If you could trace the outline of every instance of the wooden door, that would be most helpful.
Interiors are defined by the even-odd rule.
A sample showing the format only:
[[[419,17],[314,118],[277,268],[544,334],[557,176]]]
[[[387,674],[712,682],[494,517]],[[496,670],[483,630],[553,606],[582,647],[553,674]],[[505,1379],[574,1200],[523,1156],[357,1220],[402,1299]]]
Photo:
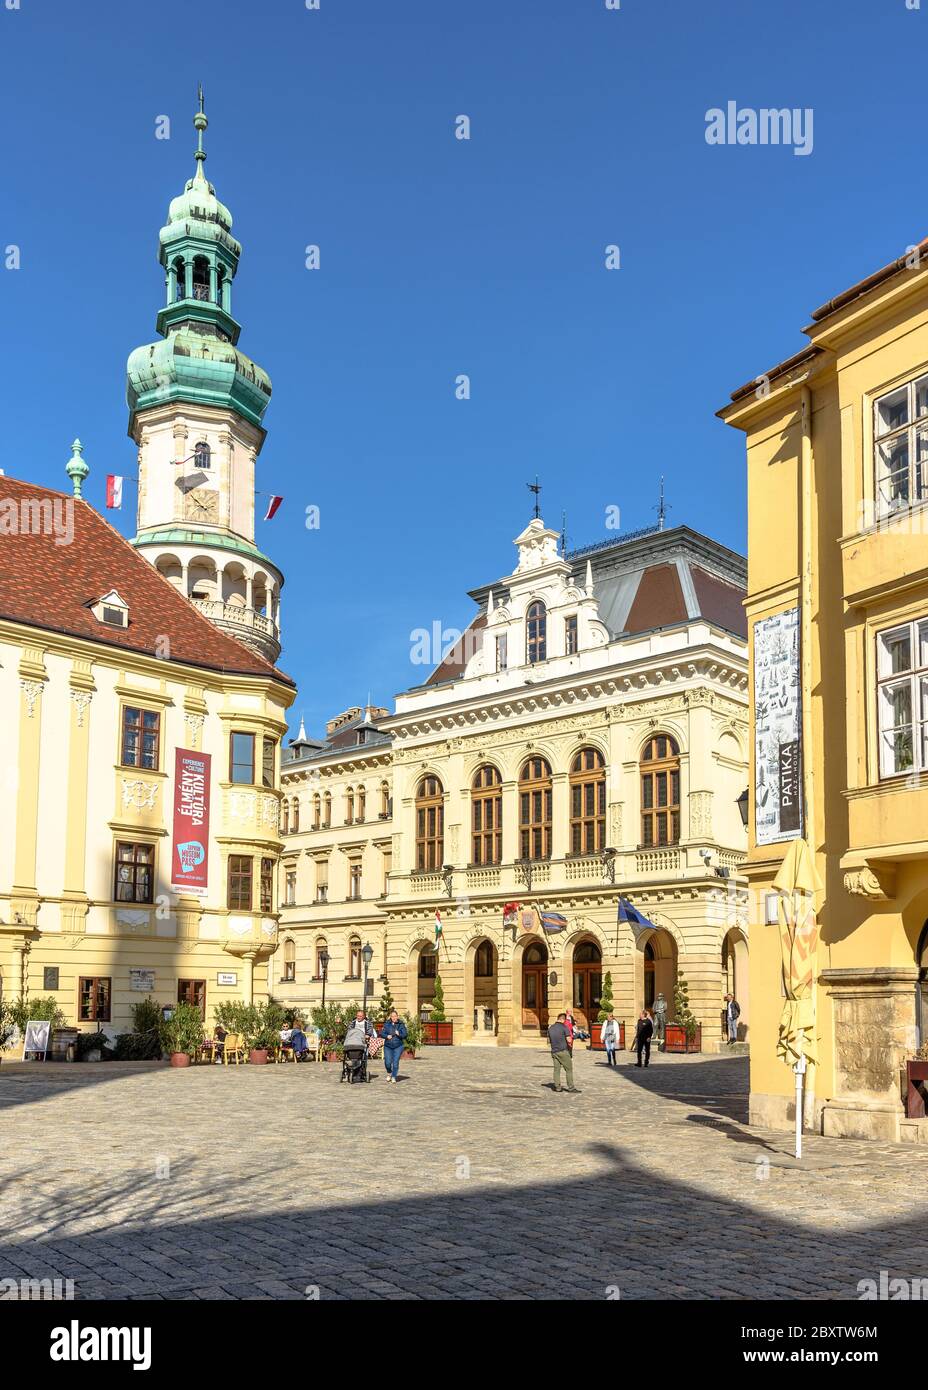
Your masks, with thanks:
[[[548,985],[547,964],[543,965],[528,965],[523,967],[522,1024],[524,1028],[536,1028],[541,1032],[546,1031],[548,1024]]]
[[[602,971],[601,964],[574,965],[573,980],[573,1012],[575,1019],[588,1029],[596,1022],[598,1018],[602,988]]]

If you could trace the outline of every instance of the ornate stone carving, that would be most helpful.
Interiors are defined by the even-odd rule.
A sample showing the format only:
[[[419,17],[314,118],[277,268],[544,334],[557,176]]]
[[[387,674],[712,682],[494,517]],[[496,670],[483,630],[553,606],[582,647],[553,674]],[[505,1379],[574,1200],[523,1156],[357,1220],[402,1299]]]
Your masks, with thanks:
[[[131,807],[139,811],[154,809],[158,792],[158,783],[144,781],[140,779],[133,780],[122,778],[122,802],[124,811]]]
[[[199,739],[206,717],[202,714],[186,711],[184,714],[184,720],[188,730],[190,739],[195,742]]]
[[[690,836],[712,839],[712,793],[707,791],[689,793],[689,800]]]
[[[624,803],[620,802],[614,802],[611,807],[611,845],[615,847],[621,844],[623,827],[623,811]]]
[[[889,900],[895,896],[895,876],[890,871],[882,870],[879,875],[869,866],[864,866],[859,869],[844,872],[844,885],[847,892],[852,895],[864,897],[873,900]]]
[[[89,690],[71,687],[70,692],[70,697],[74,703],[77,717],[77,727],[83,728],[85,714],[91,702],[93,692]]]
[[[37,700],[44,688],[44,682],[20,677],[20,686],[25,696],[27,717],[31,719],[34,715]]]

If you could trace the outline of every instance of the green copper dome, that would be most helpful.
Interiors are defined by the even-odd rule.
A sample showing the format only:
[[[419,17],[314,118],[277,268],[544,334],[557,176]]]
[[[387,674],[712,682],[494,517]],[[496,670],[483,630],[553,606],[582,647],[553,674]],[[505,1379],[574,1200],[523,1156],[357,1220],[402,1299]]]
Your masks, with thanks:
[[[231,233],[232,213],[217,199],[213,185],[205,178],[203,136],[208,124],[200,92],[200,108],[193,120],[198,133],[196,172],[170,204],[167,222],[159,234],[159,260],[165,271],[166,303],[157,316],[156,327],[163,340],[136,348],[127,363],[127,400],[130,412],[129,434],[134,434],[136,413],[172,401],[185,401],[232,409],[259,428],[272,392],[268,375],[236,348],[240,330],[231,310],[232,286],[242,249]]]

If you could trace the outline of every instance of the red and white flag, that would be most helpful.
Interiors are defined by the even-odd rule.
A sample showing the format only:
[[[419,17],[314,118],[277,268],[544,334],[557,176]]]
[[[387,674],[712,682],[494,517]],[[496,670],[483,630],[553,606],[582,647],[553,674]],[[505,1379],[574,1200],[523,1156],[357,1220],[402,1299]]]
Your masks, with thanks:
[[[106,489],[106,507],[109,509],[121,509],[122,495],[123,477],[118,475],[108,475]]]
[[[282,496],[275,495],[270,497],[268,508],[263,520],[268,521],[273,518],[280,506],[283,500]]]

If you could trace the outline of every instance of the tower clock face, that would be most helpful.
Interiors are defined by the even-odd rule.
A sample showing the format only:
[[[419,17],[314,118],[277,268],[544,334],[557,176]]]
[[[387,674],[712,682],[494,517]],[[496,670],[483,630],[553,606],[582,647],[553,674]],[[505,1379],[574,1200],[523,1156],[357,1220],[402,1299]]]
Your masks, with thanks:
[[[195,489],[187,494],[186,501],[185,515],[188,520],[214,524],[218,523],[219,501],[218,491],[205,489]]]

